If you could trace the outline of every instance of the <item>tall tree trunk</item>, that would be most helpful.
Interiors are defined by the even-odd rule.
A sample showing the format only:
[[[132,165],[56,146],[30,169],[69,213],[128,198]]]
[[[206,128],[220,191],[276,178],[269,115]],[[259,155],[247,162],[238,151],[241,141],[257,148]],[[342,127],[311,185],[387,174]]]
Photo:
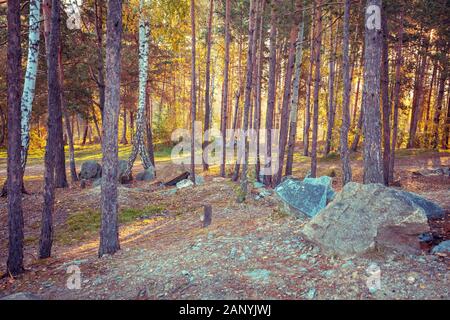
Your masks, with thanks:
[[[439,89],[437,98],[436,103],[435,113],[433,123],[433,128],[432,149],[438,149],[439,145],[439,128],[441,115],[443,107],[443,103],[445,91],[446,82],[447,82],[448,73],[447,60],[443,62],[444,66],[441,67],[441,70],[439,84]]]
[[[54,168],[55,172],[54,181],[54,186],[57,188],[67,188],[68,186],[66,174],[65,159],[64,145],[63,136],[63,125],[61,104],[59,102],[54,110],[55,114],[55,125],[56,127],[55,136],[56,134],[55,143],[56,144],[54,153],[55,159]],[[44,34],[46,50],[46,54],[49,55],[50,54],[51,21],[52,15],[53,0],[44,0],[43,3],[44,29]],[[60,36],[58,36],[58,46],[57,50],[59,50],[60,40]],[[58,73],[58,66],[56,70]],[[55,54],[58,55],[58,52]],[[57,65],[57,62],[54,64]]]
[[[341,157],[343,172],[343,186],[352,181],[352,171],[350,161],[350,157],[348,145],[348,137],[350,126],[350,112],[349,108],[350,102],[351,85],[350,70],[349,47],[350,27],[350,4],[351,0],[345,0],[344,17],[344,23],[343,54],[343,81],[344,85],[343,94],[342,119],[342,125],[340,135],[340,145]]]
[[[48,17],[50,20],[50,32],[48,44],[47,64],[48,74],[48,108],[47,141],[45,157],[44,190],[44,200],[39,247],[39,259],[50,258],[53,239],[53,218],[55,190],[55,173],[57,157],[56,156],[59,150],[57,131],[58,109],[61,110],[61,93],[60,82],[58,74],[58,53],[60,42],[60,0],[52,0],[51,7],[51,13]]]
[[[302,9],[300,0],[296,0],[295,4],[296,6],[295,11],[293,14],[293,23],[290,30],[288,58],[286,68],[283,98],[281,115],[279,145],[280,148],[279,153],[279,162],[278,171],[274,179],[274,184],[278,185],[281,181],[283,173],[284,164],[284,160],[286,152],[286,146],[288,138],[289,120],[290,112],[289,108],[291,100],[291,87],[296,55],[296,43],[298,38],[300,13]]]
[[[334,128],[336,111],[335,96],[335,85],[336,63],[336,57],[338,42],[334,43],[335,36],[333,33],[333,28],[331,25],[330,34],[330,52],[329,71],[328,98],[327,127],[327,131],[325,144],[324,155],[327,156],[331,152],[333,128]],[[337,30],[335,34],[340,34]],[[332,16],[330,16],[330,20],[332,21]]]
[[[299,99],[299,91],[301,76],[301,71],[303,56],[304,29],[305,27],[305,1],[303,1],[302,14],[301,22],[299,28],[296,45],[296,49],[295,66],[294,68],[295,72],[293,83],[293,88],[290,111],[290,124],[289,133],[288,150],[286,168],[286,176],[292,175],[293,171],[293,165],[295,146],[297,131]]]
[[[310,36],[310,49],[309,68],[307,80],[306,84],[305,113],[305,121],[303,133],[303,156],[309,156],[310,152],[309,151],[309,142],[311,122],[311,87],[313,74],[314,62],[314,47],[315,43],[314,39],[315,33],[316,23],[314,18],[311,19]],[[314,13],[310,16],[315,17],[315,6],[313,7]]]
[[[211,114],[210,87],[211,56],[212,36],[212,26],[214,10],[214,0],[210,0],[210,9],[208,22],[207,45],[206,69],[205,72],[205,108],[204,137],[204,141],[202,150],[204,151],[209,144],[210,138],[207,133],[211,126],[210,121]],[[203,170],[208,172],[209,168],[208,159],[205,160],[206,155],[204,154],[202,158],[203,160]]]
[[[65,104],[64,89],[64,71],[62,63],[62,43],[59,48],[58,55],[58,69],[60,85],[61,101],[61,106],[63,113],[65,121],[67,135],[68,139],[69,151],[69,160],[72,183],[78,181],[78,177],[76,169],[75,158],[74,144],[73,137],[73,131],[72,131],[69,117],[67,109]]]
[[[147,98],[148,63],[149,47],[148,41],[149,35],[149,22],[145,19],[144,6],[144,0],[140,0],[139,8],[140,12],[139,25],[139,101],[136,124],[136,132],[133,139],[133,146],[131,154],[128,159],[127,168],[123,175],[126,177],[131,174],[133,166],[138,154],[140,155],[144,169],[147,169],[153,166],[153,165],[149,157],[147,149],[145,145],[145,139],[146,127],[145,114]]]
[[[271,6],[270,35],[270,56],[269,69],[268,92],[266,119],[266,141],[265,164],[265,171],[264,182],[267,186],[272,185],[272,135],[276,93],[276,77],[277,47],[277,13],[276,8],[277,4],[277,0],[272,0]]]
[[[424,141],[424,146],[427,148],[429,145],[430,140],[429,131],[429,124],[431,116],[431,102],[433,94],[433,91],[437,73],[437,64],[435,63],[433,67],[433,71],[432,76],[430,83],[429,93],[428,98],[427,105],[426,120],[425,118],[424,133],[425,136]]]
[[[254,125],[254,129],[256,133],[256,153],[255,176],[257,181],[262,182],[260,178],[260,169],[261,165],[260,150],[260,138],[261,118],[262,104],[261,106],[262,92],[262,81],[264,53],[264,21],[265,1],[263,1],[261,5],[260,15],[259,30],[258,48],[259,52],[257,63],[256,87],[255,98],[255,110]]]
[[[123,122],[122,133],[122,137],[120,143],[126,145],[128,144],[127,135],[127,111],[125,105],[123,105]]]
[[[250,0],[249,26],[248,37],[247,68],[246,66],[246,81],[244,107],[243,121],[244,141],[244,153],[240,185],[241,193],[237,202],[243,202],[246,198],[248,190],[248,172],[249,150],[249,144],[247,135],[247,131],[249,127],[250,119],[249,119],[251,99],[253,75],[253,64],[256,47],[255,31],[256,27],[257,13],[261,0]]]
[[[383,168],[383,164],[381,152],[381,122],[380,99],[380,75],[382,43],[382,31],[381,22],[382,0],[368,0],[367,4],[365,20],[365,44],[364,77],[363,100],[364,120],[363,131],[365,140],[364,143],[364,184],[377,183],[384,183]]]
[[[195,185],[195,181],[195,134],[196,108],[196,95],[197,91],[196,84],[196,35],[195,10],[195,0],[191,0],[190,4],[191,24],[191,80],[191,167],[190,178]]]
[[[96,80],[99,91],[99,107],[101,111],[103,119],[103,113],[105,102],[105,89],[104,72],[103,49],[103,0],[95,0],[94,7],[95,5],[95,26],[97,41],[97,78]]]
[[[450,149],[450,140],[449,142],[450,136],[450,92],[448,92],[447,95],[447,115],[445,123],[444,131],[442,141],[442,148],[446,150]]]
[[[153,125],[152,124],[153,117],[152,116],[152,104],[150,98],[150,86],[148,81],[147,80],[146,91],[146,124],[147,146],[147,150],[150,162],[153,167],[156,168],[156,166],[154,152],[153,134],[152,129]]]
[[[229,74],[230,52],[230,29],[231,9],[231,5],[230,0],[226,0],[226,6],[225,29],[225,47],[224,70],[224,76],[223,85],[222,100],[221,121],[222,143],[222,158],[220,168],[220,175],[225,178],[226,172],[226,143],[227,117],[228,113],[229,79]]]
[[[22,159],[22,165],[24,172],[26,166],[30,137],[30,124],[32,112],[32,107],[35,94],[35,90],[38,67],[39,55],[40,29],[40,21],[41,19],[40,14],[41,0],[30,0],[29,25],[29,36],[28,51],[27,66],[21,102],[21,123]]]
[[[317,175],[317,156],[318,134],[318,130],[319,122],[318,124],[319,112],[319,96],[321,76],[321,56],[322,34],[322,0],[316,0],[315,2],[316,10],[315,8],[316,14],[315,18],[317,26],[317,32],[314,39],[315,55],[315,70],[314,91],[313,126],[312,145],[311,156],[311,177],[315,178]]]
[[[8,202],[8,228],[9,232],[8,247],[7,272],[14,276],[24,272],[23,261],[23,245],[24,235],[23,230],[24,226],[22,206],[22,196],[23,172],[21,162],[21,103],[20,98],[21,76],[21,60],[22,54],[21,50],[20,27],[20,0],[8,0],[7,5],[7,23],[8,37],[7,58],[7,94],[8,116],[8,155],[7,178]]]
[[[390,154],[391,134],[391,106],[389,94],[389,53],[388,38],[389,34],[387,12],[386,10],[383,10],[382,19],[382,49],[381,82],[382,102],[383,130],[383,165],[384,181],[385,185],[389,185]]]
[[[416,79],[416,84],[414,94],[411,120],[410,125],[409,138],[407,148],[413,148],[417,147],[417,129],[421,111],[423,98],[423,88],[426,71],[428,67],[428,48],[429,44],[427,38],[425,46],[425,51],[421,63],[417,66],[419,67],[418,72]]]
[[[105,104],[103,119],[103,127],[104,137],[102,147],[103,157],[101,199],[102,220],[101,224],[99,254],[100,257],[106,254],[113,254],[120,250],[118,227],[118,201],[117,197],[118,169],[118,121],[120,109],[120,84],[121,62],[122,15],[122,0],[108,0],[107,24],[106,45],[106,69]]]

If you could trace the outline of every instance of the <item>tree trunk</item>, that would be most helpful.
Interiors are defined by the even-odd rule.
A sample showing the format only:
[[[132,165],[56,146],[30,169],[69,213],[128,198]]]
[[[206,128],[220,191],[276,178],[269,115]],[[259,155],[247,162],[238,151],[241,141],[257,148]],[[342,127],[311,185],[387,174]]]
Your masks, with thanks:
[[[333,43],[335,36],[333,33],[333,28],[331,25],[330,36],[330,52],[329,71],[328,98],[327,129],[326,142],[324,151],[324,155],[327,156],[331,152],[333,128],[334,128],[336,111],[335,96],[335,87],[336,61],[336,56],[338,43]],[[335,34],[340,34],[337,30]],[[332,20],[332,15],[329,19]]]
[[[191,0],[190,4],[191,24],[191,87],[191,171],[190,178],[195,185],[195,132],[196,110],[196,91],[197,93],[196,84],[196,43],[195,4],[195,0]]]
[[[147,146],[147,150],[150,162],[155,169],[156,167],[154,152],[153,136],[152,127],[152,105],[150,99],[150,87],[149,82],[147,82],[146,91],[146,120],[147,118],[146,124]]]
[[[315,36],[314,42],[315,52],[315,79],[314,88],[313,127],[312,143],[311,160],[311,177],[315,178],[317,175],[317,156],[318,134],[318,130],[319,122],[318,124],[319,112],[319,96],[321,76],[321,56],[322,34],[322,0],[316,0],[315,2],[316,10],[315,8],[316,14],[315,18],[317,26],[317,32]]]
[[[431,116],[431,102],[433,94],[433,91],[437,73],[437,64],[435,63],[433,67],[433,71],[431,80],[430,85],[428,98],[427,107],[426,118],[425,120],[424,133],[425,136],[424,145],[426,149],[429,145],[430,140],[429,131],[429,124]]]
[[[56,129],[55,133],[56,137],[55,140],[55,144],[56,144],[54,153],[55,159],[54,168],[55,172],[54,181],[54,186],[57,188],[67,188],[68,186],[66,174],[65,159],[63,135],[63,125],[61,104],[59,102],[54,110],[55,114],[55,123]],[[44,34],[46,49],[46,54],[49,55],[51,50],[50,46],[51,28],[51,19],[53,0],[44,0],[43,5],[44,27]],[[57,50],[56,55],[58,55],[58,50],[60,43],[60,34],[58,38]],[[58,66],[55,71],[58,73]],[[58,62],[54,63],[57,66]],[[59,20],[62,18],[58,18]],[[59,81],[59,77],[57,80]]]
[[[248,37],[247,68],[246,66],[246,83],[245,92],[244,109],[243,120],[244,142],[244,150],[243,161],[240,185],[240,194],[238,202],[242,202],[246,200],[248,189],[248,172],[249,150],[249,144],[247,135],[247,131],[249,127],[249,119],[251,99],[253,75],[253,59],[256,49],[255,28],[256,30],[256,18],[260,2],[260,0],[250,0],[249,26]]]
[[[38,68],[39,54],[40,30],[40,21],[41,19],[40,14],[41,0],[30,0],[29,25],[29,36],[28,53],[27,66],[24,85],[21,102],[21,122],[22,162],[23,172],[25,170],[30,139],[30,124],[32,112],[32,107],[35,94],[36,81]]]
[[[120,84],[121,62],[122,14],[122,0],[108,0],[107,24],[106,47],[106,71],[105,104],[103,126],[104,138],[102,146],[103,157],[101,199],[102,220],[101,224],[99,254],[100,257],[106,254],[113,254],[120,250],[118,227],[118,201],[117,197],[118,169],[118,121],[120,109]]]
[[[21,162],[21,103],[20,99],[21,77],[21,58],[22,54],[21,50],[20,29],[20,1],[16,0],[8,0],[7,15],[8,46],[7,49],[7,94],[8,116],[8,155],[7,178],[8,202],[8,228],[9,232],[8,249],[7,272],[14,276],[18,275],[24,271],[23,262],[23,246],[24,234],[23,230],[24,226],[22,206],[22,196],[23,172]]]
[[[278,171],[275,177],[274,185],[278,185],[281,181],[283,175],[284,161],[286,150],[286,146],[288,137],[289,121],[290,112],[289,108],[291,100],[291,87],[296,55],[296,43],[298,38],[300,13],[302,9],[301,6],[301,2],[297,0],[295,4],[296,8],[293,14],[294,20],[290,30],[288,58],[286,67],[283,97],[281,115],[279,145],[279,162]]]
[[[363,131],[365,140],[364,143],[364,184],[377,183],[384,183],[383,168],[383,164],[381,152],[381,123],[380,100],[380,75],[382,43],[382,31],[381,22],[382,0],[368,0],[367,4],[365,20],[365,44],[364,77],[363,100],[362,110],[364,110]]]
[[[349,108],[350,102],[351,85],[350,70],[349,47],[350,27],[350,4],[351,0],[345,0],[344,17],[344,23],[343,54],[343,81],[344,85],[343,94],[342,119],[342,125],[340,135],[340,147],[343,172],[343,186],[352,181],[352,171],[350,161],[350,157],[348,145],[348,137],[350,126],[350,112]]]
[[[39,247],[39,259],[50,258],[53,239],[53,218],[55,190],[55,175],[56,163],[58,159],[56,155],[59,151],[57,124],[58,118],[58,109],[61,110],[61,93],[60,82],[58,72],[58,54],[60,42],[60,0],[52,0],[51,7],[51,14],[46,18],[50,19],[50,32],[48,44],[47,64],[48,76],[48,108],[47,141],[45,157],[44,190],[44,200]]]
[[[442,141],[442,148],[446,150],[450,149],[450,145],[449,141],[450,137],[450,92],[448,92],[447,95],[447,115],[445,123],[444,131]]]
[[[443,102],[445,91],[445,87],[447,79],[448,74],[447,73],[448,68],[447,67],[447,61],[443,61],[444,66],[441,69],[440,76],[439,89],[437,98],[436,103],[435,113],[433,123],[433,128],[432,149],[438,149],[439,145],[439,131],[440,119],[443,107]]]
[[[224,76],[223,85],[222,100],[221,121],[222,143],[222,158],[220,168],[220,173],[221,177],[225,177],[226,173],[226,134],[227,124],[228,106],[229,74],[230,52],[230,33],[231,5],[230,0],[226,0],[226,6],[225,29],[225,47],[224,70]]]
[[[128,144],[127,135],[127,111],[125,105],[123,105],[123,120],[122,137],[120,143],[126,145]]]
[[[428,65],[428,40],[424,40],[426,41],[424,55],[421,62],[418,67],[419,67],[418,72],[416,79],[416,84],[414,92],[411,121],[410,125],[409,138],[407,148],[413,148],[417,147],[417,138],[416,134],[422,105],[423,91],[423,85],[426,72]]]
[[[277,14],[276,7],[277,5],[276,0],[273,0],[271,4],[270,37],[270,56],[269,69],[268,92],[266,119],[266,141],[265,164],[265,170],[264,183],[268,186],[272,185],[272,136],[274,112],[275,107],[276,89],[276,82],[277,42]]]
[[[67,135],[68,139],[69,151],[69,160],[72,183],[78,181],[78,177],[76,169],[75,158],[74,146],[73,135],[73,131],[72,131],[69,117],[65,103],[64,90],[64,71],[62,63],[62,45],[60,45],[58,53],[58,67],[60,85],[61,101],[61,106],[63,113],[65,121]]]
[[[206,132],[211,128],[210,119],[211,114],[210,87],[211,56],[212,36],[212,26],[214,10],[214,0],[210,0],[210,9],[208,22],[207,45],[206,69],[205,72],[205,98],[204,135],[204,142],[202,150],[204,151],[207,146],[209,145],[210,139]],[[208,172],[209,168],[208,159],[205,160],[206,155],[204,154],[202,158],[203,160],[203,170]]]
[[[288,146],[288,151],[286,167],[286,176],[292,175],[293,171],[293,160],[294,156],[296,139],[297,131],[299,99],[299,91],[301,76],[301,71],[303,56],[304,28],[305,30],[305,1],[303,1],[302,16],[297,39],[296,47],[295,68],[294,66],[295,73],[293,83],[293,90],[291,102],[290,119],[289,139]]]
[[[311,122],[311,86],[313,74],[314,62],[314,50],[315,41],[314,43],[315,29],[315,19],[311,18],[310,37],[310,49],[309,68],[308,75],[306,83],[305,114],[305,121],[303,133],[303,156],[309,156],[310,152],[309,151],[309,142]],[[315,17],[315,5],[312,13],[311,17]]]
[[[131,154],[129,157],[126,171],[122,175],[126,177],[131,175],[133,166],[138,154],[140,155],[144,169],[147,169],[153,166],[148,154],[145,144],[145,135],[146,131],[144,131],[146,127],[145,115],[147,95],[148,65],[149,43],[148,45],[149,31],[149,23],[145,20],[144,5],[144,0],[140,0],[139,8],[140,12],[139,25],[139,101],[136,124],[136,132],[133,139],[133,146]]]
[[[390,153],[391,135],[391,125],[390,121],[391,115],[391,106],[389,94],[389,50],[388,41],[389,31],[388,26],[387,11],[383,9],[382,20],[382,54],[381,77],[382,106],[383,126],[383,165],[384,181],[385,185],[389,186]]]
[[[98,71],[97,80],[97,84],[99,91],[99,107],[101,111],[103,119],[103,114],[105,102],[105,89],[104,72],[103,49],[103,0],[95,0],[94,7],[95,5],[95,26],[97,41],[97,73]]]
[[[262,89],[262,81],[264,53],[264,21],[265,1],[263,1],[261,5],[260,15],[259,30],[259,38],[258,43],[259,53],[257,63],[256,87],[255,98],[255,107],[254,128],[256,132],[256,153],[255,176],[257,181],[262,182],[260,178],[260,168],[261,164],[260,151],[260,137],[261,119],[261,115],[262,107],[261,109]]]

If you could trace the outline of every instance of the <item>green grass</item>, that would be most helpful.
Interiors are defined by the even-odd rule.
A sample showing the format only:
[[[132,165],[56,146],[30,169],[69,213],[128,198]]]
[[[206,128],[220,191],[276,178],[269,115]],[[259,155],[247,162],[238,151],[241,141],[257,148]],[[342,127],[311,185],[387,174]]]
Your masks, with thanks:
[[[101,224],[101,215],[99,211],[87,210],[70,215],[64,225],[59,232],[56,233],[56,240],[64,244],[69,244],[91,236],[99,232]],[[166,208],[159,206],[149,206],[142,209],[129,208],[121,210],[119,214],[119,224],[126,225],[134,222],[140,219],[149,219],[158,214],[162,213]]]

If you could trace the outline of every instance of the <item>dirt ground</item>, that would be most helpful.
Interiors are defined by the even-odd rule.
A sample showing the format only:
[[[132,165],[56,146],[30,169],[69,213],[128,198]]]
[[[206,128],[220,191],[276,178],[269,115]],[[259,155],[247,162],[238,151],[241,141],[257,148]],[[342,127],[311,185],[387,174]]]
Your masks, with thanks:
[[[6,277],[0,281],[0,297],[17,292],[30,292],[44,299],[449,299],[449,261],[444,258],[431,255],[425,250],[420,256],[374,254],[370,256],[348,260],[323,255],[319,248],[302,239],[300,231],[307,218],[299,219],[284,214],[278,201],[272,196],[256,201],[256,193],[244,204],[236,203],[236,185],[228,179],[224,180],[209,175],[203,185],[174,192],[173,188],[162,188],[153,183],[139,183],[120,187],[120,208],[144,209],[150,205],[163,208],[159,214],[141,218],[120,227],[121,251],[115,255],[102,258],[97,258],[98,232],[90,233],[75,242],[66,242],[57,238],[54,244],[52,258],[44,261],[36,260],[42,204],[42,165],[33,165],[26,172],[26,188],[31,194],[23,197],[25,228],[25,264],[27,272],[17,279]],[[418,193],[442,206],[450,213],[450,179],[446,177],[414,177],[411,171],[450,164],[450,153],[428,153],[397,159],[397,178],[404,189]],[[77,184],[66,190],[58,190],[54,222],[56,235],[64,232],[68,217],[84,210],[99,210],[100,189],[89,186],[84,190]],[[6,199],[0,199],[0,271],[5,269],[7,253],[7,216]],[[367,285],[368,267],[375,264],[381,269],[381,289],[370,292]],[[325,161],[320,163],[319,174],[326,174],[334,169],[338,175],[334,180],[334,189],[341,190],[339,161]],[[69,266],[77,266],[81,272],[81,289],[70,290],[67,286]],[[202,204],[212,204],[213,212],[212,224],[207,228],[201,228]],[[361,181],[361,161],[353,161],[355,180]],[[450,238],[442,229],[442,221],[433,223],[434,230],[440,233],[442,240]],[[307,165],[299,163],[296,175],[303,178],[308,170]],[[166,164],[159,164],[157,170],[165,170]],[[4,167],[0,173],[4,177]]]

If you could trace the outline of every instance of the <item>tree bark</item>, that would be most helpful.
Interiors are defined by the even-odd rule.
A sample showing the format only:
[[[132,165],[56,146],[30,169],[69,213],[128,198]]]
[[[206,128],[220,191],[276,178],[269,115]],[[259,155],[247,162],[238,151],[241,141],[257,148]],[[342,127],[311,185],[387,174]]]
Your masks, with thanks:
[[[318,133],[319,103],[319,96],[321,77],[321,56],[322,34],[322,0],[316,0],[315,2],[316,10],[315,8],[316,14],[315,18],[317,26],[317,32],[314,39],[315,55],[315,73],[314,90],[313,125],[312,146],[311,155],[311,177],[315,178],[317,175],[317,153],[318,137]]]
[[[367,4],[365,20],[365,48],[364,71],[363,105],[364,119],[363,131],[365,140],[364,143],[364,184],[377,183],[384,183],[383,164],[381,152],[381,122],[380,99],[380,78],[381,74],[380,69],[381,65],[382,37],[381,17],[382,5],[382,0],[368,0]]]
[[[343,54],[343,81],[344,85],[343,94],[342,119],[342,125],[340,135],[340,147],[343,172],[343,186],[352,181],[352,171],[350,161],[350,155],[348,145],[348,137],[350,126],[350,112],[349,108],[350,102],[351,85],[350,70],[349,45],[350,29],[350,5],[351,0],[345,0],[344,17],[344,23]]]
[[[431,116],[431,102],[433,94],[433,91],[437,73],[437,64],[435,63],[433,67],[433,71],[432,76],[430,83],[429,93],[428,97],[427,108],[424,130],[425,137],[424,146],[428,148],[430,140],[429,131],[429,124]]]
[[[333,28],[331,25],[330,36],[330,53],[329,70],[328,99],[327,128],[327,132],[325,144],[324,155],[328,156],[331,151],[332,143],[332,138],[333,130],[335,122],[336,111],[335,94],[335,86],[336,64],[336,59],[337,49],[338,43],[333,41],[335,37],[333,33]],[[335,34],[339,34],[338,30]],[[332,15],[329,19],[332,20]]]
[[[148,63],[149,46],[148,42],[149,34],[149,22],[145,19],[144,6],[144,0],[140,0],[139,8],[140,12],[139,25],[139,101],[136,124],[136,132],[133,139],[133,146],[131,154],[128,159],[127,168],[123,175],[125,177],[130,176],[135,161],[138,155],[140,156],[144,169],[147,169],[153,166],[149,156],[145,143],[146,123],[145,118],[145,114],[147,98]]]
[[[95,10],[95,26],[97,41],[97,74],[98,72],[97,79],[97,84],[99,91],[99,107],[102,114],[103,119],[103,114],[105,102],[105,90],[104,71],[103,48],[103,0],[95,0],[94,4]]]
[[[212,35],[212,26],[214,11],[214,0],[210,0],[210,9],[208,22],[207,45],[206,69],[205,74],[205,99],[204,136],[204,142],[202,150],[204,150],[209,145],[210,139],[206,132],[211,128],[210,120],[211,115],[210,86],[211,57]],[[208,172],[209,168],[208,159],[203,154],[203,170]]]
[[[58,127],[57,123],[58,119],[58,109],[61,110],[61,94],[60,81],[58,73],[58,54],[60,42],[60,0],[52,0],[51,7],[51,13],[48,17],[50,20],[50,31],[48,45],[47,63],[48,75],[48,105],[47,140],[45,159],[44,188],[44,200],[39,247],[39,259],[50,258],[53,240],[53,219],[55,190],[55,175],[56,163],[58,159],[56,155],[59,151],[60,146],[58,143]]]
[[[298,115],[299,99],[299,91],[301,76],[301,71],[303,56],[304,29],[305,27],[305,1],[303,1],[302,14],[301,22],[299,28],[296,45],[296,49],[295,66],[294,68],[295,72],[293,83],[293,88],[290,111],[290,124],[289,133],[288,150],[286,168],[286,176],[292,175],[293,171],[293,167],[295,147],[297,132]]]
[[[195,132],[196,110],[196,95],[197,91],[196,84],[196,35],[195,10],[195,0],[191,0],[190,4],[191,24],[191,87],[191,171],[190,178],[195,185]]]
[[[391,106],[389,94],[389,53],[388,38],[389,34],[387,12],[386,10],[383,10],[382,19],[382,30],[383,34],[382,39],[382,56],[381,85],[382,99],[382,103],[383,131],[383,165],[384,181],[385,185],[389,185],[390,156],[391,154],[390,148],[391,144]]]
[[[102,146],[103,156],[101,204],[102,216],[100,236],[99,256],[116,253],[120,249],[118,229],[118,201],[117,197],[118,169],[118,121],[120,109],[120,84],[121,62],[122,14],[122,0],[108,0],[106,47],[106,69],[105,104],[103,127],[104,137]]]
[[[24,172],[26,166],[30,137],[30,124],[32,112],[32,107],[35,94],[36,81],[38,68],[39,54],[40,30],[40,21],[41,19],[40,14],[41,0],[30,0],[29,27],[28,55],[27,62],[27,66],[24,85],[21,102],[21,123],[22,159],[22,165]]]
[[[277,15],[276,8],[277,4],[276,0],[272,0],[271,6],[270,35],[270,54],[269,69],[268,92],[266,119],[266,141],[265,164],[265,170],[264,183],[268,186],[272,185],[272,135],[276,93],[276,77],[277,47]],[[269,175],[267,171],[271,172]]]
[[[8,0],[7,13],[7,28],[8,32],[7,37],[7,94],[8,116],[8,164],[7,168],[8,212],[8,232],[9,230],[8,247],[7,272],[14,276],[18,275],[24,271],[23,262],[23,246],[24,234],[23,230],[24,226],[22,206],[22,196],[23,172],[21,162],[21,102],[20,98],[21,78],[21,60],[22,54],[21,50],[20,27],[20,0]]]
[[[303,133],[303,156],[310,156],[309,147],[309,142],[311,122],[311,86],[313,74],[314,62],[314,54],[315,50],[314,47],[315,43],[314,39],[315,33],[316,23],[314,18],[311,18],[310,51],[309,68],[308,75],[306,84],[305,113],[305,123]],[[314,11],[311,17],[315,17],[315,11],[316,9],[314,5]]]
[[[231,9],[231,5],[230,0],[226,0],[226,6],[225,29],[225,47],[224,70],[224,76],[223,85],[222,100],[221,121],[222,143],[222,158],[220,168],[220,173],[221,177],[225,177],[226,173],[226,143],[227,117],[228,113],[229,79],[229,74],[230,52],[230,29]]]
[[[281,181],[283,174],[284,164],[284,160],[286,152],[286,146],[288,137],[289,121],[290,112],[289,108],[291,100],[291,87],[296,55],[296,45],[299,29],[299,23],[301,8],[301,2],[297,0],[295,4],[296,8],[293,14],[293,23],[290,30],[288,58],[286,67],[284,87],[281,115],[279,145],[279,162],[278,171],[275,177],[274,185],[278,185]]]
[[[246,84],[245,91],[244,110],[243,119],[244,141],[245,146],[244,153],[240,185],[241,193],[237,202],[242,202],[246,200],[248,189],[248,172],[249,150],[249,144],[247,135],[247,131],[249,127],[250,119],[249,120],[251,99],[253,75],[253,64],[256,47],[255,31],[256,25],[256,18],[260,2],[260,0],[250,0],[249,26],[248,37],[247,68],[246,66]]]
[[[61,101],[61,107],[63,112],[64,120],[65,118],[66,131],[68,139],[69,151],[69,162],[72,182],[78,181],[78,177],[76,169],[75,156],[73,136],[73,131],[72,131],[69,117],[67,109],[65,104],[64,87],[64,71],[62,63],[62,44],[61,44],[58,51],[58,67],[60,85]]]
[[[436,102],[435,113],[433,122],[432,149],[438,149],[439,145],[439,128],[441,115],[443,107],[443,103],[445,91],[445,87],[447,80],[448,73],[447,62],[445,61],[443,62],[444,66],[441,69],[439,84],[439,89],[437,98]]]

